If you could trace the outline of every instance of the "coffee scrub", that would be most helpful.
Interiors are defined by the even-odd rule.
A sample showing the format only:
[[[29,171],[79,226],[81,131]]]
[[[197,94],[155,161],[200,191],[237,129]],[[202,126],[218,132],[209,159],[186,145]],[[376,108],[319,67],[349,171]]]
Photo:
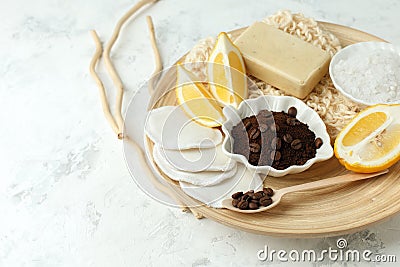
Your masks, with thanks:
[[[276,169],[282,170],[294,165],[303,165],[310,159],[315,157],[317,149],[321,147],[323,143],[321,138],[316,138],[314,132],[310,130],[307,124],[303,123],[296,118],[298,110],[294,107],[290,107],[287,112],[273,112],[266,110],[262,110],[256,115],[244,118],[240,123],[233,127],[232,131],[233,147],[233,152],[245,156],[251,165],[258,166],[271,166]]]

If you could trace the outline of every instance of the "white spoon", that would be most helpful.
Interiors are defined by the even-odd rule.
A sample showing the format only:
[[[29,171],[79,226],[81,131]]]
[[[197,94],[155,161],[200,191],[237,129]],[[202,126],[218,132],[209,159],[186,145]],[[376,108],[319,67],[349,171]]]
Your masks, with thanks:
[[[237,208],[232,205],[232,199],[224,199],[222,202],[223,207],[230,210],[242,213],[256,213],[265,211],[274,207],[278,205],[284,195],[290,193],[300,191],[304,191],[312,189],[316,189],[338,184],[343,183],[356,181],[370,178],[378,176],[384,174],[388,172],[388,170],[384,170],[379,172],[366,174],[356,173],[351,173],[343,175],[307,183],[288,187],[277,190],[274,190],[274,194],[271,198],[272,200],[272,204],[268,206],[264,207],[262,206],[258,209],[252,210],[248,209],[244,210]]]

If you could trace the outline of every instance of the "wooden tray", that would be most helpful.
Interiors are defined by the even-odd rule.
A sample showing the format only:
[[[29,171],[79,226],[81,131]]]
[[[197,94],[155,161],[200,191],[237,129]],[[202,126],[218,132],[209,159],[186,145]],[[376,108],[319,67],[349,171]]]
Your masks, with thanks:
[[[388,174],[375,179],[334,186],[328,188],[305,192],[300,192],[287,195],[279,206],[266,212],[254,214],[240,214],[228,210],[210,208],[191,198],[182,191],[178,185],[172,187],[177,197],[189,206],[192,205],[199,206],[195,209],[206,217],[228,226],[259,234],[287,237],[321,237],[345,234],[357,231],[388,218],[400,211],[400,197],[398,197],[400,190],[400,162],[393,166]],[[343,174],[347,172],[339,163],[335,157],[327,161],[316,164],[305,172],[280,178],[266,177],[264,184],[275,189]],[[335,34],[340,40],[343,46],[362,41],[385,41],[377,37],[348,27],[328,23],[320,22],[325,28]],[[167,74],[159,83],[156,94],[152,99],[156,99],[167,90],[173,88],[175,81]],[[152,103],[156,107],[167,105],[175,105],[175,94],[167,93],[156,103]],[[234,38],[238,37],[245,28],[230,32]],[[148,138],[147,149],[152,152],[153,145]],[[158,170],[168,182],[178,184]]]

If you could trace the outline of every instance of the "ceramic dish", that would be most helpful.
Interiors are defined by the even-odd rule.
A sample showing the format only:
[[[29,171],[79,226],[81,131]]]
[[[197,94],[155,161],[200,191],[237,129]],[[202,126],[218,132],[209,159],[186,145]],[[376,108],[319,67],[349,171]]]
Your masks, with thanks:
[[[369,106],[375,104],[380,104],[372,99],[368,101],[363,100],[356,97],[350,93],[349,88],[345,88],[345,86],[339,81],[338,76],[334,71],[335,67],[341,60],[345,60],[357,55],[371,53],[372,51],[383,50],[390,51],[398,55],[400,61],[400,48],[392,44],[384,42],[362,42],[350,45],[346,47],[337,53],[332,59],[329,68],[329,72],[333,83],[336,89],[353,101],[357,103]],[[397,102],[400,103],[400,101]]]
[[[225,136],[222,147],[223,152],[228,156],[235,160],[243,163],[249,169],[258,173],[275,177],[280,177],[288,174],[292,174],[302,172],[311,167],[314,163],[326,160],[333,156],[333,150],[330,144],[330,138],[327,132],[326,127],[319,115],[300,100],[296,98],[288,96],[261,96],[254,99],[249,99],[242,101],[237,110],[231,106],[225,107],[223,111],[227,121],[221,126]],[[297,108],[297,119],[308,125],[310,129],[315,133],[316,137],[320,137],[323,141],[323,145],[318,149],[315,157],[309,160],[303,165],[294,165],[282,170],[278,170],[270,166],[254,166],[249,163],[245,156],[239,154],[235,154],[230,150],[232,149],[230,132],[234,126],[241,122],[243,118],[258,114],[262,110],[267,110],[279,112],[286,111],[293,106]]]

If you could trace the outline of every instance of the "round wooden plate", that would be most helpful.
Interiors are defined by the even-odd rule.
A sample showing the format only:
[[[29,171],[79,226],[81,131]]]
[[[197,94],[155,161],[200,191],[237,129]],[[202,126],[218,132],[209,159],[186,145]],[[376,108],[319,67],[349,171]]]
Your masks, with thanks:
[[[345,234],[357,231],[388,218],[400,211],[400,197],[398,197],[400,190],[400,162],[391,167],[389,174],[368,180],[339,185],[317,190],[295,193],[285,196],[280,205],[268,211],[254,214],[242,214],[223,209],[210,208],[191,198],[182,191],[178,185],[172,187],[177,197],[189,206],[197,206],[196,210],[206,217],[228,226],[260,234],[289,237],[321,237]],[[308,182],[344,174],[348,171],[334,158],[314,165],[305,172],[280,178],[266,177],[264,184],[275,189]],[[343,46],[362,41],[385,41],[377,37],[348,27],[329,23],[320,22],[325,28],[335,34],[340,40]],[[151,102],[157,99],[157,103],[150,103],[153,108],[166,105],[176,105],[174,93],[168,93],[161,98],[158,98],[174,86],[175,82],[171,75],[165,75],[158,84],[156,93]],[[238,37],[244,28],[230,32],[233,38]],[[152,151],[153,145],[148,138],[147,150]],[[167,181],[177,184],[159,170],[158,170]]]

